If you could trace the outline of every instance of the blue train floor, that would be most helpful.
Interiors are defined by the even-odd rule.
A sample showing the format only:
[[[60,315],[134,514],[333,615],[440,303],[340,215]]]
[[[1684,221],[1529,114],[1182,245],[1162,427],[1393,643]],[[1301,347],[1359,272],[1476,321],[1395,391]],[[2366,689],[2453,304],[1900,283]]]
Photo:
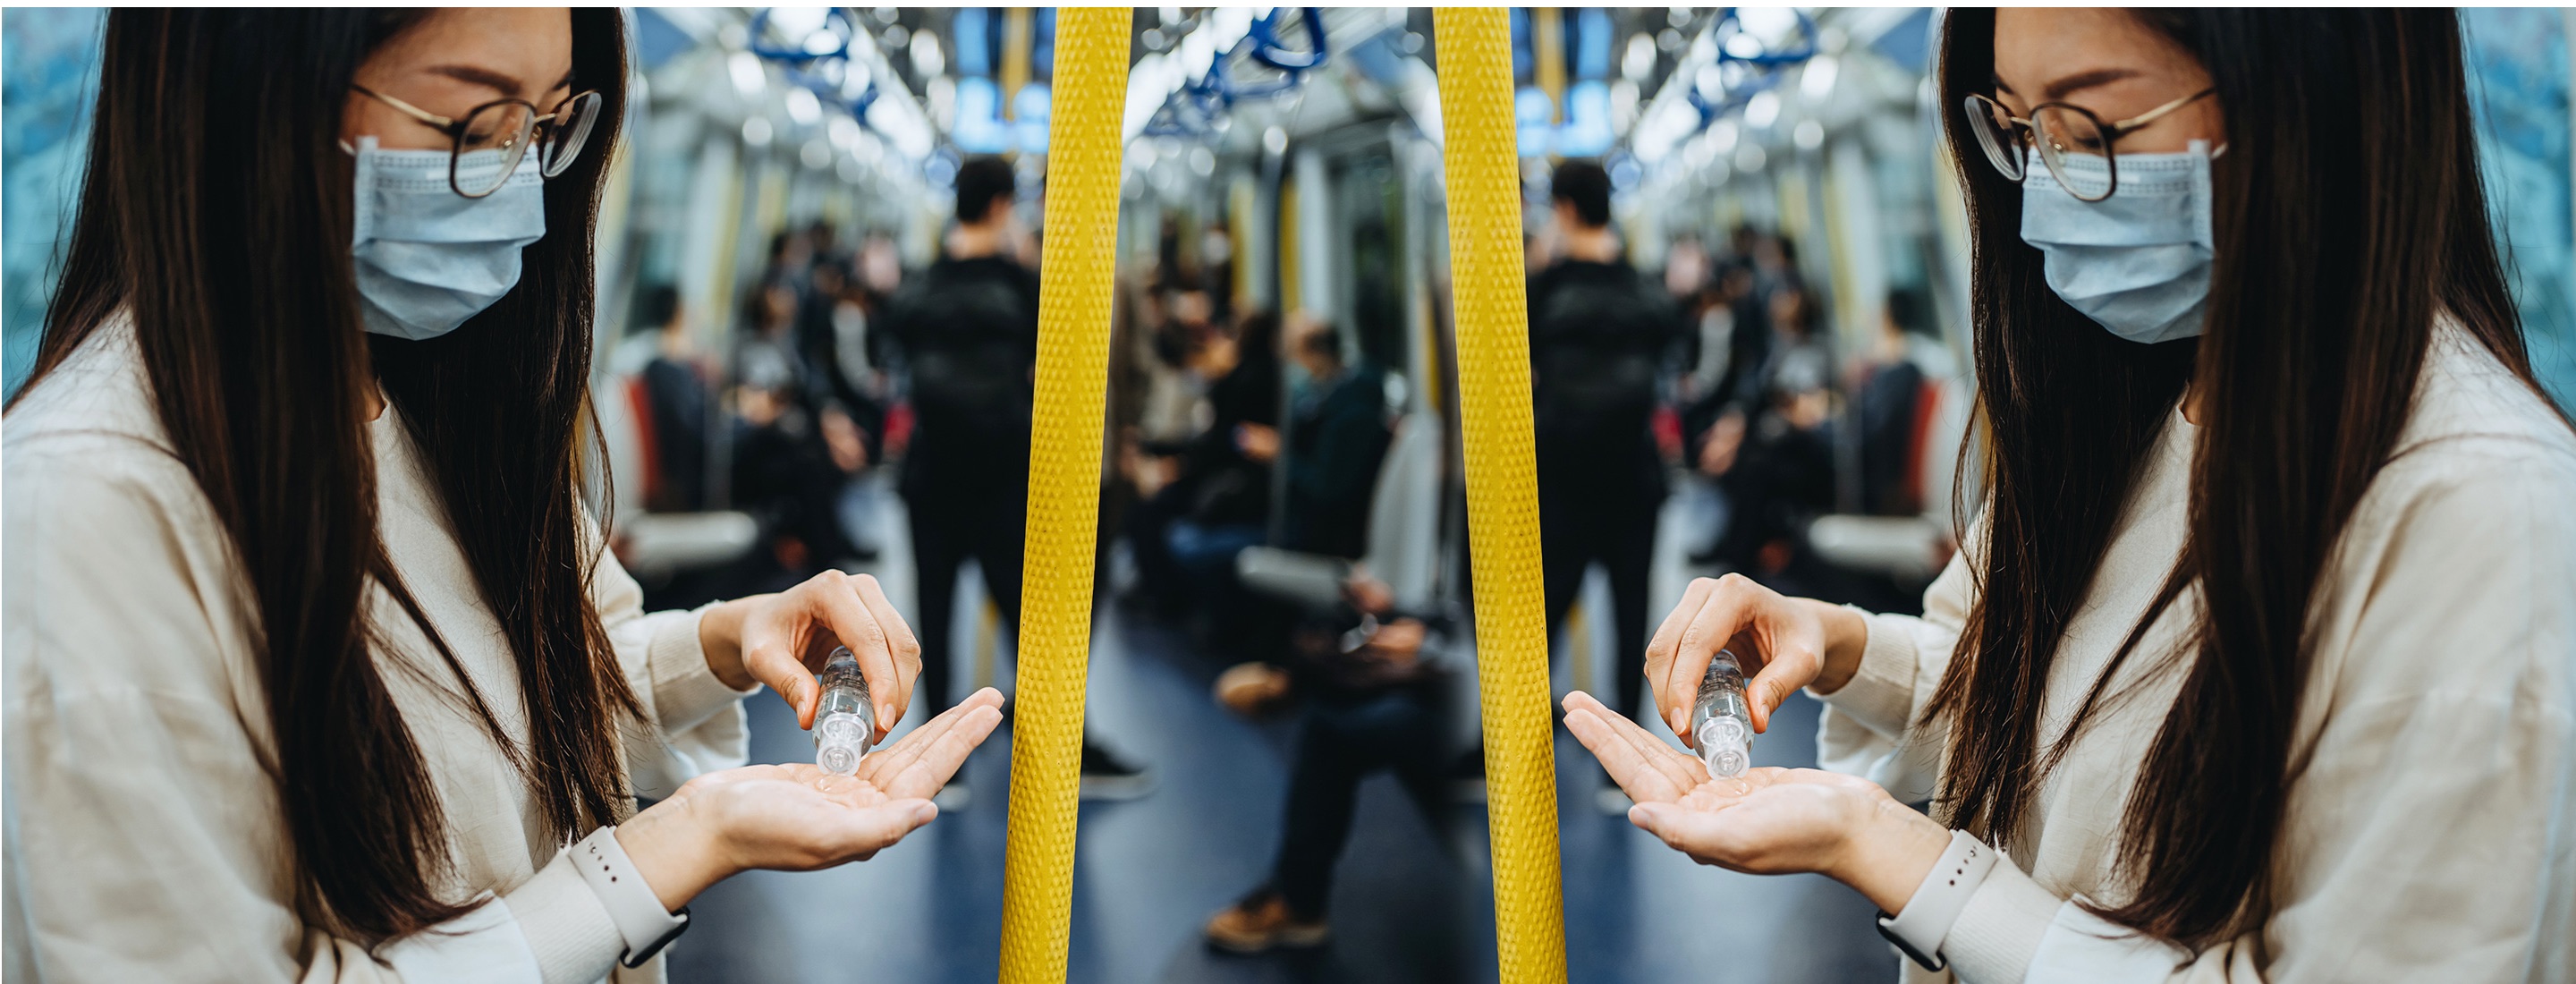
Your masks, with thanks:
[[[1462,803],[1429,818],[1384,774],[1363,785],[1351,840],[1336,872],[1330,945],[1307,953],[1243,957],[1212,951],[1201,940],[1203,920],[1263,880],[1279,837],[1294,719],[1251,723],[1225,712],[1208,694],[1219,664],[1196,653],[1185,635],[1102,604],[1097,616],[1089,696],[1091,729],[1102,744],[1153,766],[1160,788],[1136,802],[1087,804],[1082,811],[1071,915],[1070,980],[1077,982],[1479,982],[1496,978],[1484,809]],[[818,873],[747,872],[709,890],[693,904],[693,928],[669,950],[674,984],[865,981],[982,984],[997,977],[1011,740],[1005,728],[960,773],[975,799],[870,861]],[[1819,876],[1757,877],[1698,865],[1593,803],[1604,778],[1587,753],[1559,730],[1557,758],[1568,975],[1572,982],[1885,982],[1896,978],[1895,956],[1871,926],[1872,906],[1852,891]],[[774,695],[750,700],[754,761],[809,761],[813,745]],[[1796,697],[1754,747],[1760,764],[1812,765],[1818,705]],[[912,595],[899,521],[868,524],[891,534],[876,569],[900,604]],[[1658,613],[1683,583],[1677,548],[1667,543],[1658,569]],[[978,637],[962,598],[961,650]],[[892,496],[877,496],[887,514],[899,509]]]

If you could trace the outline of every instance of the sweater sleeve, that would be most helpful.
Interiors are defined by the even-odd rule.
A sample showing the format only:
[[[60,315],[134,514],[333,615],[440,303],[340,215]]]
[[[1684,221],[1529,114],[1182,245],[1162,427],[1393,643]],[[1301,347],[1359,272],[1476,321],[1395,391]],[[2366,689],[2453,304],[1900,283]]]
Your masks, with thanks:
[[[0,621],[5,621],[5,877],[12,908],[8,965],[52,982],[368,982],[433,979],[555,983],[598,980],[623,946],[604,909],[569,865],[557,865],[431,932],[371,947],[305,921],[287,861],[264,704],[247,641],[247,618],[215,520],[170,458],[84,445],[58,449],[13,444],[6,460],[5,557],[0,566]]]
[[[1831,693],[1809,691],[1826,704],[1819,733],[1819,763],[1826,769],[1862,776],[1878,783],[1903,802],[1919,802],[1933,795],[1946,730],[1913,727],[1944,673],[1973,600],[1972,575],[1964,552],[1956,554],[1926,591],[1923,617],[1862,613],[1868,630],[1864,653],[1853,678]]]
[[[743,765],[748,759],[747,718],[740,700],[761,688],[734,690],[710,670],[698,637],[704,608],[647,613],[642,607],[642,589],[609,551],[601,550],[592,580],[592,599],[621,667],[653,727],[629,730],[624,747],[637,794],[654,798],[664,797],[700,773]]]
[[[1944,950],[1966,984],[2157,981],[2295,984],[2358,980],[2457,981],[2568,980],[2576,965],[2576,703],[2576,494],[2576,469],[2534,463],[2525,451],[2435,478],[2396,507],[2387,548],[2334,572],[2343,590],[2323,601],[2314,673],[2297,732],[2305,760],[2286,805],[2273,912],[2261,928],[2195,953],[2133,935],[2040,887],[2008,863],[1998,866],[1960,917]]]

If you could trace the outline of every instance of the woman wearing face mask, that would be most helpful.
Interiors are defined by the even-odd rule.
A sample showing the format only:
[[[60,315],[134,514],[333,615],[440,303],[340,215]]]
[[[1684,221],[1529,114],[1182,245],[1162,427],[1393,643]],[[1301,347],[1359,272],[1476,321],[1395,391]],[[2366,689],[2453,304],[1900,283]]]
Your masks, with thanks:
[[[622,30],[615,10],[136,10],[111,14],[86,187],[33,380],[10,409],[6,429],[7,975],[26,981],[581,981],[658,979],[654,953],[686,925],[686,902],[712,882],[745,868],[813,869],[866,858],[933,816],[929,797],[999,719],[988,691],[833,778],[808,765],[745,767],[741,696],[768,684],[811,722],[821,661],[839,644],[859,655],[881,727],[901,718],[918,664],[910,633],[871,580],[828,574],[782,594],[648,615],[577,495],[593,310],[591,224],[624,97]]]
[[[1669,719],[1684,727],[1703,668],[1722,647],[1759,671],[1749,690],[1757,725],[1800,686],[1826,701],[1822,757],[1845,774],[1764,768],[1722,781],[1581,694],[1569,698],[1569,724],[1640,803],[1631,819],[1701,861],[1750,872],[1823,871],[1884,908],[1881,929],[1919,964],[1970,981],[2569,981],[2576,966],[2576,436],[2533,383],[2485,217],[2454,14],[2446,10],[1953,11],[1940,60],[1950,144],[1963,170],[1975,252],[1973,309],[1988,497],[1918,618],[1875,615],[1777,595],[1738,577],[1694,583],[1653,642],[1647,671]],[[1929,819],[1899,803],[1930,795]]]

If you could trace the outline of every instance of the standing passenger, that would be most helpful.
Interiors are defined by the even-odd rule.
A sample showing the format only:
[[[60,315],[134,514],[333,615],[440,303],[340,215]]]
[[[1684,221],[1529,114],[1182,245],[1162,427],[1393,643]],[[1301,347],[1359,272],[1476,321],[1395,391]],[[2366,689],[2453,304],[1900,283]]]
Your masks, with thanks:
[[[956,176],[956,220],[947,253],[897,295],[887,318],[889,333],[905,354],[916,421],[899,486],[908,508],[916,581],[924,702],[934,711],[945,709],[952,695],[955,583],[963,563],[973,558],[1003,619],[1016,630],[1020,608],[1040,291],[1038,275],[1010,257],[1014,178],[1009,162],[985,156],[965,162]],[[1083,751],[1083,791],[1092,798],[1133,798],[1150,788],[1146,774],[1086,741]],[[966,787],[960,783],[945,794],[941,805],[954,809],[966,805]]]
[[[1660,289],[1622,261],[1620,242],[1610,228],[1610,181],[1600,165],[1587,161],[1570,161],[1557,168],[1551,184],[1559,257],[1530,282],[1528,303],[1546,604],[1551,632],[1560,626],[1592,563],[1602,563],[1610,577],[1618,652],[1619,708],[1634,714],[1646,639],[1648,571],[1667,485],[1650,426],[1662,363],[1684,331],[1680,316]]]

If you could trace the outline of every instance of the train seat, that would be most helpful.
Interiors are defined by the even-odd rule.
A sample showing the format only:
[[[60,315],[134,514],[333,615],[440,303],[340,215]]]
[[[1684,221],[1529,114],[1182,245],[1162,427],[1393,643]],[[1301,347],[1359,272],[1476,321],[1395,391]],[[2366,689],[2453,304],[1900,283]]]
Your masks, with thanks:
[[[639,579],[661,579],[686,570],[722,565],[746,554],[757,541],[758,527],[752,516],[734,510],[687,513],[653,513],[644,508],[645,496],[657,455],[641,374],[618,374],[593,389],[593,403],[611,473],[623,480],[610,483],[613,499],[611,540],[621,563]]]
[[[1441,454],[1439,418],[1416,412],[1399,420],[1372,492],[1367,556],[1357,564],[1340,558],[1263,546],[1249,547],[1237,556],[1237,573],[1251,589],[1315,611],[1328,611],[1342,602],[1342,583],[1358,565],[1389,585],[1399,608],[1420,611],[1431,603],[1436,566]]]

